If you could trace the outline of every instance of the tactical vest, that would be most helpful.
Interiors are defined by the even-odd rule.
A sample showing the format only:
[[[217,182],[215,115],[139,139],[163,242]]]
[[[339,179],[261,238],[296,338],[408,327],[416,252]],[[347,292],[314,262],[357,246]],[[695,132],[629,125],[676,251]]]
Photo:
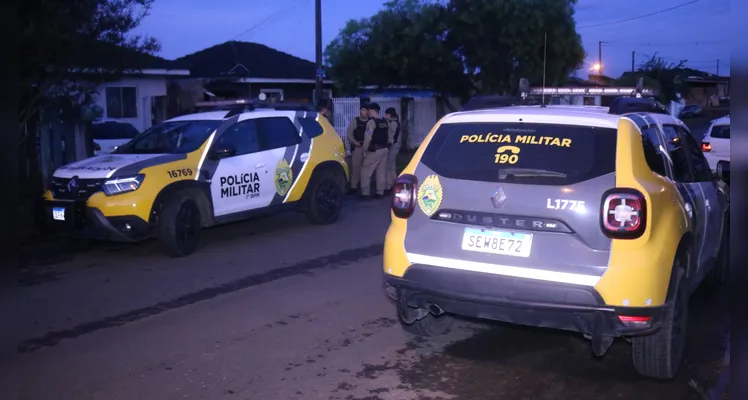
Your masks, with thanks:
[[[374,130],[372,136],[370,144],[369,151],[375,151],[381,148],[387,148],[389,139],[388,137],[389,123],[384,119],[374,119],[376,125]]]
[[[393,119],[392,123],[393,122],[397,123],[397,126],[395,134],[394,133],[393,144],[399,143],[398,142],[401,130],[401,125],[399,120],[397,119]]]
[[[366,125],[368,121],[368,118],[367,120],[363,120],[359,117],[355,118],[356,122],[356,126],[354,130],[354,139],[360,143],[363,143],[365,135]]]

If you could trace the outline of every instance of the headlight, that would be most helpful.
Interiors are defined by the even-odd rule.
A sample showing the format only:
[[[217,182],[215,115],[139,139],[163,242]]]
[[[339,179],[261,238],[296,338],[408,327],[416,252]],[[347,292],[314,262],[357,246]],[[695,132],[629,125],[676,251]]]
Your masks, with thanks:
[[[103,184],[102,189],[107,196],[111,196],[129,192],[137,190],[142,183],[145,177],[146,176],[141,174],[135,176],[112,179],[107,181]]]

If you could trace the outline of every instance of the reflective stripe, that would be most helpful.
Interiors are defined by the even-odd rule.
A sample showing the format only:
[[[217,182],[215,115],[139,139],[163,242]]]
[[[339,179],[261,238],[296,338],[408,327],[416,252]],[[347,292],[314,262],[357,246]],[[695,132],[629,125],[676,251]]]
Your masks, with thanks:
[[[545,281],[580,285],[585,286],[595,286],[600,279],[601,276],[575,274],[528,268],[477,262],[446,258],[423,255],[419,254],[407,253],[407,257],[410,263],[419,264],[478,272]]]

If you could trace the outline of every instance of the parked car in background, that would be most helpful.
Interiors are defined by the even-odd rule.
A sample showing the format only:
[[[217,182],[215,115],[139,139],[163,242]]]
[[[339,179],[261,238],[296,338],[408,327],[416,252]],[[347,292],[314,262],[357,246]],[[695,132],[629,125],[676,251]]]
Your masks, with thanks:
[[[715,173],[717,169],[717,165],[719,161],[730,161],[730,117],[729,115],[713,121],[701,143],[701,148],[712,172]]]
[[[690,105],[686,105],[681,111],[679,115],[679,118],[691,118],[699,116],[703,113],[703,110],[701,106],[697,104],[692,104]]]
[[[140,132],[132,125],[128,123],[113,121],[102,121],[100,122],[94,122],[92,125],[94,144],[94,155],[107,154],[115,150],[120,146],[128,142]]]

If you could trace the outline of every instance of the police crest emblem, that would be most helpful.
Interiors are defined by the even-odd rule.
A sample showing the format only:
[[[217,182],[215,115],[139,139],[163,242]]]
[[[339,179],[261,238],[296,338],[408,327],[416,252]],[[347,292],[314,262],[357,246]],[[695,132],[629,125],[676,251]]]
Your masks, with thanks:
[[[293,181],[293,173],[289,164],[285,159],[281,159],[277,164],[275,169],[274,180],[276,191],[279,195],[284,196],[287,194],[290,189],[291,185]]]
[[[419,188],[417,196],[420,209],[428,216],[433,215],[438,209],[441,203],[443,195],[443,191],[437,175],[429,175],[424,181]]]

